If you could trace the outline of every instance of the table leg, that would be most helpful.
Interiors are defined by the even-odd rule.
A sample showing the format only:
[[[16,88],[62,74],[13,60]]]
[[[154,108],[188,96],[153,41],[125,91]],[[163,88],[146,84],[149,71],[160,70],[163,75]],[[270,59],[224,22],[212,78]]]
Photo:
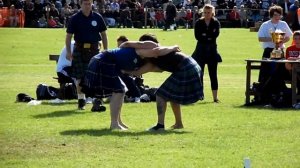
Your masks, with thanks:
[[[292,69],[292,86],[291,84],[292,90],[292,105],[296,104],[297,102],[296,98],[297,94],[297,68],[298,68],[296,64],[293,64]]]
[[[251,74],[251,62],[247,61],[246,70],[246,90],[245,94],[246,98],[245,103],[248,104],[250,103],[250,90]]]

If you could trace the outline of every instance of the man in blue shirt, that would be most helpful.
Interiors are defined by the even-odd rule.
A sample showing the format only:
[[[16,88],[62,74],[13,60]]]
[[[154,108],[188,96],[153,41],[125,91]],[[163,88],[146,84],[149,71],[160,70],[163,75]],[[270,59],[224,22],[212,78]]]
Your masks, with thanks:
[[[76,85],[78,96],[78,110],[85,110],[85,94],[81,92],[81,88],[79,84],[87,68],[89,62],[91,58],[95,55],[99,53],[100,45],[100,41],[102,41],[104,51],[108,49],[108,41],[106,33],[107,28],[104,20],[102,16],[98,13],[92,11],[92,7],[93,1],[91,0],[80,0],[81,10],[77,13],[72,16],[69,23],[66,31],[67,33],[66,37],[66,41],[67,59],[72,61],[72,72],[71,76],[76,78]],[[71,41],[74,35],[75,44],[73,54],[71,51]]]

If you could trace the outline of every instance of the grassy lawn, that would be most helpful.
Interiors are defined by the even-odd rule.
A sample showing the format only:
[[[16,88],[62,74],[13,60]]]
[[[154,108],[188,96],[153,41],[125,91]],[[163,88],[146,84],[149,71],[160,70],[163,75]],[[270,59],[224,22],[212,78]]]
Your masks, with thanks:
[[[212,99],[207,69],[205,69],[205,100],[183,107],[183,119],[185,128],[181,130],[170,130],[159,133],[151,133],[145,130],[156,123],[156,110],[155,103],[124,104],[122,113],[124,122],[131,128],[127,131],[109,131],[110,122],[109,111],[102,113],[94,113],[90,112],[91,105],[88,105],[85,111],[76,111],[78,101],[74,100],[62,105],[53,105],[45,101],[39,106],[29,106],[24,103],[15,103],[16,95],[22,92],[34,97],[36,86],[40,83],[45,83],[52,86],[58,87],[58,82],[51,77],[56,76],[55,68],[55,62],[48,60],[48,54],[59,54],[64,45],[65,29],[24,29],[0,28],[0,167],[110,167],[114,168],[119,167],[198,167],[243,167],[243,159],[248,156],[251,160],[251,167],[300,167],[300,112],[293,109],[275,109],[259,107],[245,107],[245,85],[246,65],[244,60],[248,58],[261,58],[262,50],[257,39],[257,33],[250,32],[246,29],[221,29],[221,33],[218,39],[218,47],[223,60],[218,69],[220,104],[212,103]],[[162,45],[169,45],[178,44],[185,53],[192,54],[196,44],[193,34],[193,30],[164,31],[151,29],[108,29],[109,48],[113,48],[117,45],[116,38],[120,35],[125,35],[132,40],[137,40],[142,33],[155,33]],[[145,83],[150,86],[159,86],[169,74],[165,73],[151,73],[144,75]],[[166,115],[166,126],[170,127],[174,122],[173,114],[169,106]],[[253,73],[253,81],[257,78],[257,73]]]

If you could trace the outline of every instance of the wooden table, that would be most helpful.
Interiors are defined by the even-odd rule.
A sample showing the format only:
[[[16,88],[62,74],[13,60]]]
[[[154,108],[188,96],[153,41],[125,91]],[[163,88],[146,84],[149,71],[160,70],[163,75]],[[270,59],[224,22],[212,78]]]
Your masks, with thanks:
[[[291,60],[287,60],[283,59],[284,60],[263,59],[246,59],[245,61],[247,62],[246,69],[246,90],[245,94],[246,98],[245,103],[248,104],[250,103],[250,97],[251,95],[255,95],[251,90],[251,70],[259,70],[261,66],[261,63],[265,62],[266,63],[289,63],[293,64],[292,73],[291,87],[292,91],[292,104],[298,103],[297,102],[297,100],[300,100],[300,96],[298,95],[297,94],[297,73],[300,72],[300,61]]]

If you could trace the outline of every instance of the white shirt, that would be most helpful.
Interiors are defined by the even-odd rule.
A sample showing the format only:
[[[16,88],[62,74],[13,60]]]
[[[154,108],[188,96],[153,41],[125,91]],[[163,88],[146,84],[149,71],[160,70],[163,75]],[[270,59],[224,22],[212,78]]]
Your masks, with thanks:
[[[271,37],[270,31],[274,31],[273,32],[277,29],[278,29],[286,33],[285,36],[286,37],[292,37],[292,33],[293,34],[287,23],[285,21],[281,21],[281,19],[277,24],[273,24],[270,19],[269,21],[264,22],[259,29],[258,33],[258,37]],[[264,49],[267,48],[275,48],[275,44],[272,42],[262,42],[262,46]],[[283,46],[280,46],[280,48],[285,48],[284,44]]]
[[[65,46],[62,50],[58,60],[57,65],[56,71],[59,72],[63,73],[64,75],[69,76],[63,69],[64,68],[68,66],[71,66],[71,61],[69,61],[66,57],[66,48]],[[72,41],[71,44],[71,53],[73,50],[75,41]]]

